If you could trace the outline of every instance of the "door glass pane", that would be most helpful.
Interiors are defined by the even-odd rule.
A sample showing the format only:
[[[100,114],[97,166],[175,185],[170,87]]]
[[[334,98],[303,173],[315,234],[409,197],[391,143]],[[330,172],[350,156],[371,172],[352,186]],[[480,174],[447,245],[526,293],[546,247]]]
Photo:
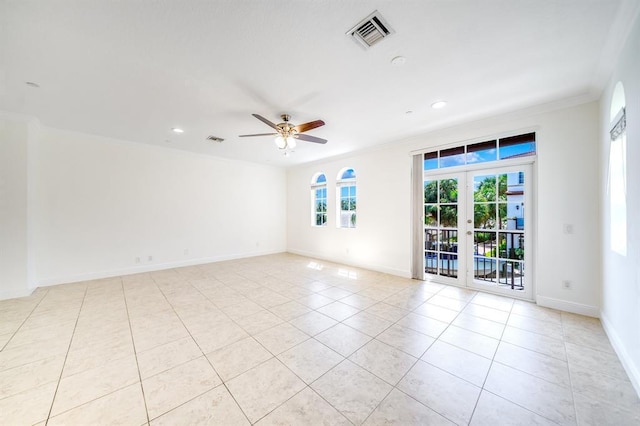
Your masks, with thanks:
[[[460,166],[465,164],[465,147],[463,146],[461,147],[457,147],[440,151],[439,166],[441,168],[449,167]]]
[[[482,232],[474,231],[474,255],[482,256],[487,257],[496,257],[497,250],[497,246],[496,242],[497,234],[494,232]]]
[[[482,176],[474,176],[474,202],[487,202],[496,201],[496,175],[486,175]]]
[[[474,228],[479,229],[495,229],[497,221],[496,216],[496,203],[474,203]]]
[[[510,288],[514,290],[524,290],[524,262],[512,261],[499,261],[499,284]]]
[[[424,189],[425,203],[436,203],[438,199],[437,192],[437,186],[438,182],[434,180],[429,180],[424,182]]]
[[[459,217],[458,194],[458,178],[446,178],[444,179],[433,179],[425,180],[424,184],[425,240],[425,273],[439,275],[454,278],[458,276],[458,223]]]
[[[447,179],[439,181],[440,191],[440,203],[456,203],[458,199],[458,190],[457,179]]]
[[[512,137],[499,139],[499,149],[500,153],[499,158],[500,160],[535,155],[536,148],[535,137],[535,133],[531,133]]]
[[[425,205],[425,225],[432,226],[437,226],[438,224],[438,206],[433,204],[429,204]]]
[[[474,256],[473,262],[474,272],[474,279],[489,282],[496,282],[496,261],[497,260],[479,256]]]

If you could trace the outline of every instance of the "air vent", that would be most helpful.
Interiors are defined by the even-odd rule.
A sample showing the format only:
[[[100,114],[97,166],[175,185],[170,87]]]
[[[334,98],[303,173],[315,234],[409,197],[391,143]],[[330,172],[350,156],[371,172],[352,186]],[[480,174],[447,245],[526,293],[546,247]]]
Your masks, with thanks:
[[[386,22],[379,12],[376,10],[366,18],[354,26],[352,29],[347,32],[358,44],[367,49],[390,35],[394,33],[394,32]]]
[[[211,135],[207,137],[207,140],[220,143],[224,141],[224,140],[225,139],[214,136]]]

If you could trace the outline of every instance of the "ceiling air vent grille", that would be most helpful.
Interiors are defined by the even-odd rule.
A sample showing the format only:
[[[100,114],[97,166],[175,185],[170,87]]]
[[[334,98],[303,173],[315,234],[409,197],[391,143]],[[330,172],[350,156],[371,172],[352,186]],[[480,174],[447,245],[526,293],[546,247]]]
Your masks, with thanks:
[[[394,32],[377,10],[362,21],[355,25],[347,34],[351,36],[357,43],[366,49],[381,41],[386,37],[394,33]]]

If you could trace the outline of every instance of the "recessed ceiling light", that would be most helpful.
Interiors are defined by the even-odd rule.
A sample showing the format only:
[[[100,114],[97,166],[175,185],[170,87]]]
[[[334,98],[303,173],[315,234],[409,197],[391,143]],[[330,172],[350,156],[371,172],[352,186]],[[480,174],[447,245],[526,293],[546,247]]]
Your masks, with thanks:
[[[172,128],[172,131],[175,133],[184,133],[184,130],[180,128]]]
[[[407,115],[409,115],[413,113],[413,111],[411,110],[409,110],[404,113]]]
[[[25,83],[25,84],[31,87],[36,88],[40,88],[40,85],[37,83],[29,81],[28,81],[26,82]]]
[[[391,64],[395,66],[401,66],[405,64],[406,62],[406,58],[402,56],[396,56],[398,57],[394,57],[391,61]]]
[[[430,106],[434,109],[440,109],[446,106],[447,104],[447,102],[445,101],[438,101],[434,103]]]

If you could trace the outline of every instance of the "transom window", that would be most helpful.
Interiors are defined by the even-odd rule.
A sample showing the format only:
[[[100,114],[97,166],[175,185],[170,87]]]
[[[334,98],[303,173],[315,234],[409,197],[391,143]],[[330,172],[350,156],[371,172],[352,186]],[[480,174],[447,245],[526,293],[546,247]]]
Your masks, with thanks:
[[[313,178],[311,183],[312,201],[312,226],[323,227],[327,225],[327,194],[326,177],[324,173],[316,173]]]
[[[424,154],[424,170],[429,170],[468,165],[480,163],[511,159],[535,155],[536,153],[536,142],[535,133],[528,133],[521,135],[508,137],[481,142],[450,148],[434,151]]]
[[[337,197],[337,204],[341,207],[337,211],[337,227],[342,228],[356,228],[356,222],[357,189],[356,184],[356,174],[353,168],[344,168],[338,173],[337,180],[337,189],[336,193]]]

